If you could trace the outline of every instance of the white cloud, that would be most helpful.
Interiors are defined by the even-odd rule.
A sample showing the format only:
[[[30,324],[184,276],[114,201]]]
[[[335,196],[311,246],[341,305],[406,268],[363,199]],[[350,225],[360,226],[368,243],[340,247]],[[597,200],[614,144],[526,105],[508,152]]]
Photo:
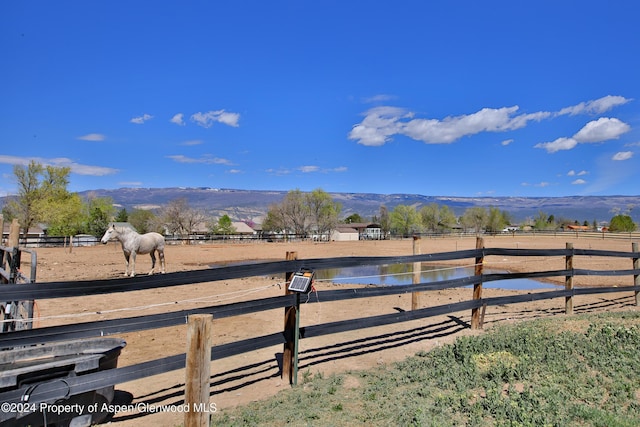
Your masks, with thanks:
[[[320,168],[319,166],[310,165],[306,166],[301,166],[296,169],[304,173],[311,173],[315,172],[328,173],[334,173],[332,172],[339,173],[344,172],[348,170],[348,168],[344,166],[337,167],[333,168]]]
[[[632,100],[623,97],[610,95],[564,108],[556,113],[542,111],[526,114],[518,114],[519,107],[484,108],[474,113],[447,117],[440,119],[416,118],[414,113],[403,108],[388,106],[381,106],[372,108],[363,113],[364,118],[361,122],[354,125],[348,135],[349,139],[366,146],[381,146],[388,142],[396,135],[401,135],[430,144],[450,144],[461,138],[484,132],[501,132],[514,130],[526,127],[530,121],[540,121],[562,115],[593,114],[602,113]],[[627,125],[617,119],[605,119],[592,122],[573,137],[575,143],[568,138],[560,138],[554,142],[541,143],[537,147],[554,151],[571,149],[578,143],[589,142],[596,137],[599,141],[615,138],[630,129]],[[387,100],[391,98],[386,95],[377,95],[366,101]],[[506,139],[501,145],[507,145],[514,140]]]
[[[96,133],[91,133],[89,134],[77,137],[76,139],[80,140],[89,141],[104,141],[106,138],[106,136],[102,134]]]
[[[363,121],[359,124],[354,126],[349,134],[349,139],[358,140],[358,143],[369,146],[379,146],[384,144],[389,141],[392,135],[401,133],[402,125],[399,121],[405,118],[410,118],[414,116],[402,108],[392,107],[376,107],[371,109],[366,113]]]
[[[519,107],[515,106],[496,109],[486,108],[471,114],[439,119],[432,119],[414,118],[415,114],[399,107],[382,106],[373,108],[364,113],[365,117],[361,123],[354,125],[348,137],[362,145],[373,146],[380,146],[389,141],[393,135],[403,135],[430,144],[446,144],[451,143],[463,137],[485,132],[498,132],[522,128],[531,120],[539,121],[550,116],[552,113],[544,112],[516,115]]]
[[[380,94],[379,95],[375,95],[371,97],[363,99],[364,104],[365,103],[370,103],[383,102],[390,101],[396,99],[396,97],[392,95]]]
[[[226,112],[225,110],[218,110],[214,111],[210,111],[205,113],[200,112],[196,113],[191,116],[191,120],[197,124],[205,128],[209,128],[216,122],[222,123],[234,127],[239,127],[238,122],[240,117],[241,116],[237,113]]]
[[[319,168],[318,166],[314,166],[308,165],[310,166],[302,166],[297,169],[301,171],[301,172],[306,173],[316,172],[320,169]]]
[[[585,180],[581,179],[577,179],[575,180],[570,184],[577,185],[583,185],[587,183]]]
[[[233,164],[230,160],[209,155],[205,155],[199,158],[193,158],[182,155],[171,155],[166,157],[171,159],[179,163],[189,163],[212,164],[216,164],[231,165]]]
[[[619,152],[615,154],[612,158],[612,160],[617,161],[622,161],[627,160],[633,157],[633,152],[629,151],[624,151],[626,152]]]
[[[189,140],[181,143],[180,145],[187,146],[193,146],[202,144],[204,142],[201,140]]]
[[[604,117],[588,123],[572,137],[581,143],[600,142],[612,139],[618,139],[620,135],[630,131],[631,127],[627,124],[615,118],[606,118]]]
[[[143,116],[135,117],[130,120],[130,123],[139,124],[145,124],[143,123],[153,118],[153,116],[148,114],[144,114]]]
[[[531,186],[543,188],[548,186],[551,185],[549,182],[543,181],[539,183],[532,184],[525,182],[521,183],[522,186]]]
[[[601,114],[615,107],[631,101],[631,99],[628,99],[621,96],[614,96],[608,95],[598,99],[580,103],[574,106],[564,108],[557,113],[557,115],[575,115],[584,113],[589,114]]]
[[[502,146],[507,146],[511,144],[514,140],[515,139],[506,139],[508,140],[503,140],[501,143]]]
[[[571,138],[561,137],[552,142],[539,143],[534,146],[536,148],[543,148],[549,153],[553,153],[562,150],[569,150],[574,148],[580,143],[586,143],[603,142],[612,139],[618,139],[623,134],[632,129],[629,125],[615,118],[599,118],[601,119],[589,122]]]
[[[277,169],[269,168],[264,171],[270,174],[280,176],[287,175],[291,173],[291,170],[290,170],[286,168],[281,168]]]
[[[91,176],[103,176],[113,174],[118,172],[118,170],[112,168],[97,166],[79,164],[68,158],[53,158],[23,157],[0,155],[0,163],[27,166],[32,160],[45,166],[64,167],[69,167],[72,173]]]
[[[184,115],[183,113],[176,113],[170,120],[170,122],[180,126],[184,126],[185,124],[184,119],[183,121]]]
[[[581,171],[576,173],[575,170],[570,170],[567,174],[567,176],[583,176],[588,174],[588,172],[584,170]]]
[[[569,150],[575,147],[579,143],[575,139],[571,138],[559,138],[552,142],[539,143],[534,146],[536,148],[544,148],[547,152],[552,153],[562,150]]]

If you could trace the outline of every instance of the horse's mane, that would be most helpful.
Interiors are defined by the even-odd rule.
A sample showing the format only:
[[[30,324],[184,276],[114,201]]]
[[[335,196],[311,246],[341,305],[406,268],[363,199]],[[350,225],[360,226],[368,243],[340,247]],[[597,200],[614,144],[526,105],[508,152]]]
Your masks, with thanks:
[[[139,234],[137,231],[132,228],[124,226],[117,225],[113,225],[113,228],[120,234],[125,234],[130,233]]]

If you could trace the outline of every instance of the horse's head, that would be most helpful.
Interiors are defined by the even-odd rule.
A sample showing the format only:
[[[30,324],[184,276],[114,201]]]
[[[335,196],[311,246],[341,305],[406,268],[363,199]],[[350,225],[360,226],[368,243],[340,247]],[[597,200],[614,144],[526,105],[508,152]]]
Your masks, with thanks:
[[[107,244],[110,239],[117,236],[117,232],[114,224],[111,224],[108,228],[105,233],[101,239],[101,243],[106,244]]]

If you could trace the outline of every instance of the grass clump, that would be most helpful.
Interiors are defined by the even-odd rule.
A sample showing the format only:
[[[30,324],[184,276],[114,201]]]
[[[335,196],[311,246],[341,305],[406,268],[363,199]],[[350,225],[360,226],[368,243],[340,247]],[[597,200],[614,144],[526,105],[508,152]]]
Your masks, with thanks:
[[[633,312],[546,319],[497,327],[480,336],[459,338],[454,344],[423,352],[393,365],[371,370],[344,374],[357,378],[357,388],[344,387],[344,375],[306,377],[303,386],[284,391],[273,398],[229,411],[223,411],[212,418],[212,425],[317,425],[482,426],[490,425],[503,426],[640,426],[640,313]]]

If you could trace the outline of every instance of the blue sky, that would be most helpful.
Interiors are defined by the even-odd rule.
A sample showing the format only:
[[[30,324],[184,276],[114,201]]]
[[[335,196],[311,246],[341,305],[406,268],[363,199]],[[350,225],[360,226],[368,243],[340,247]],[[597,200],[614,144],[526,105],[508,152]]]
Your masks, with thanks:
[[[640,5],[635,1],[339,1],[180,1],[24,1],[0,2],[0,196],[16,193],[12,166],[35,160],[45,164],[71,167],[69,190],[130,187],[206,187],[266,190],[323,189],[332,192],[409,193],[438,196],[515,196],[638,195],[640,179]]]

